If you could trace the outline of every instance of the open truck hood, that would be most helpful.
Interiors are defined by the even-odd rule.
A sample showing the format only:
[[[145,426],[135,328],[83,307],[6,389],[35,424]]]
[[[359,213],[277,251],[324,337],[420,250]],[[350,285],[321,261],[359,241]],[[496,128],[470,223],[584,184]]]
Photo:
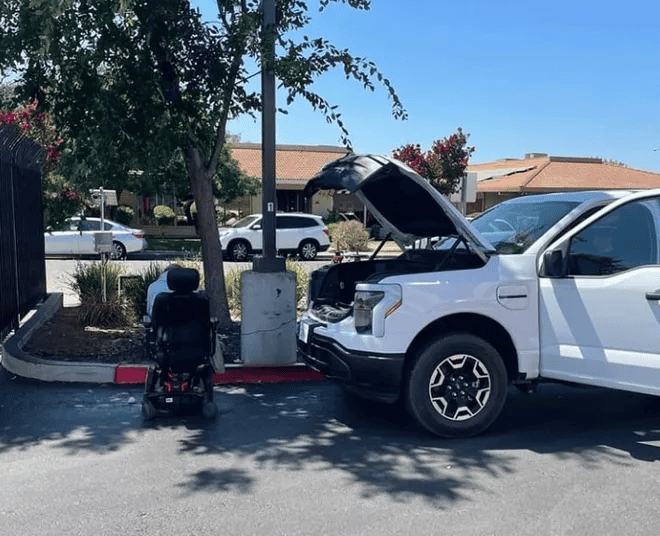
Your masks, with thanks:
[[[388,157],[373,155],[358,155],[352,154],[330,162],[321,168],[320,172],[307,183],[304,196],[310,197],[319,190],[347,190],[356,195],[401,248],[408,246],[421,239],[459,236],[466,240],[471,248],[485,261],[488,254],[495,251],[494,247],[474,228],[446,197],[439,193],[429,182],[403,163]]]

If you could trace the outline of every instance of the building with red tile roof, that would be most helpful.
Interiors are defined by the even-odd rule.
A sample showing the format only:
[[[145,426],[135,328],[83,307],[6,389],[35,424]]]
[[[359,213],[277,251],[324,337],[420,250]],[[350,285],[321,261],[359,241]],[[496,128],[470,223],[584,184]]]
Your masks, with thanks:
[[[309,207],[305,207],[305,200],[302,192],[308,180],[316,174],[324,164],[341,157],[348,153],[345,147],[328,146],[276,145],[276,189],[278,210],[287,211],[311,211]],[[253,143],[237,143],[232,146],[232,157],[237,160],[242,169],[250,176],[260,178],[262,177],[261,145]],[[317,195],[314,200],[319,205],[314,212],[323,214],[333,206],[327,206],[328,200],[322,201],[322,196]],[[261,196],[254,196],[250,201],[251,212],[261,212]]]
[[[524,159],[507,159],[495,162],[472,165],[468,166],[468,172],[477,173],[477,201],[468,211],[481,211],[509,198],[527,194],[579,190],[646,189],[660,188],[660,174],[647,171],[633,169],[620,165],[608,163],[600,158],[592,158],[549,156],[546,154],[532,153],[526,155]]]
[[[468,165],[468,171],[477,175],[477,201],[468,205],[468,212],[482,211],[504,200],[522,195],[572,190],[643,189],[660,188],[660,173],[632,169],[604,161],[600,158],[550,156],[544,153],[530,153],[521,159],[505,159],[493,162]],[[314,176],[324,164],[348,153],[344,147],[330,146],[278,145],[276,159],[276,185],[278,210],[312,212],[323,215],[329,210],[352,212],[362,211],[363,207],[355,197],[344,192],[318,193],[314,198],[314,206],[306,206],[302,192],[308,180]],[[261,145],[254,143],[237,143],[232,146],[232,155],[248,175],[261,179]],[[261,196],[253,196],[233,203],[246,213],[261,211]]]

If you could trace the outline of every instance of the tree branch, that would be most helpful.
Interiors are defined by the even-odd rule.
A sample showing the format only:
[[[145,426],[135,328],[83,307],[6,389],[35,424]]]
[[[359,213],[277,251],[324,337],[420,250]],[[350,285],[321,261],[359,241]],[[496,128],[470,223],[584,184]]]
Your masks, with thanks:
[[[220,152],[225,143],[226,129],[232,97],[236,80],[240,71],[245,51],[245,44],[243,40],[240,46],[236,47],[228,75],[228,79],[224,89],[222,100],[222,110],[216,134],[215,146],[209,159],[208,168],[215,169],[219,158]]]

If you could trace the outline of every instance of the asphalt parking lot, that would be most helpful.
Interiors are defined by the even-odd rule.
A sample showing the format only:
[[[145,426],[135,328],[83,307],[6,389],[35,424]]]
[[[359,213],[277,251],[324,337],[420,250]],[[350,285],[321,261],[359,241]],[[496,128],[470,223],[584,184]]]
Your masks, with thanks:
[[[380,535],[384,534],[523,535],[604,535],[653,534],[660,518],[656,491],[660,453],[659,398],[598,389],[580,389],[544,384],[535,396],[512,391],[504,412],[487,434],[464,440],[438,440],[418,430],[400,407],[367,402],[345,396],[338,387],[328,381],[216,387],[216,399],[224,409],[215,422],[195,417],[168,417],[144,424],[139,411],[140,387],[46,384],[24,380],[0,371],[0,463],[3,473],[0,516],[6,534],[89,534]]]

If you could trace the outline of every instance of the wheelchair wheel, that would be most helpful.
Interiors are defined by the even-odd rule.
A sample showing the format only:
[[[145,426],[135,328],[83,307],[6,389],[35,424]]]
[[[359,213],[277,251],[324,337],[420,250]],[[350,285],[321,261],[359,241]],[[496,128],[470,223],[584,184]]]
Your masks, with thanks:
[[[154,367],[150,366],[147,369],[147,374],[145,382],[145,393],[148,393],[147,394],[152,392],[154,388],[155,378],[155,371]]]
[[[142,403],[142,414],[145,421],[149,421],[155,418],[156,414],[156,409],[151,401],[145,399]]]
[[[215,419],[218,413],[218,408],[215,402],[205,402],[202,407],[202,414],[205,419],[210,420]]]

